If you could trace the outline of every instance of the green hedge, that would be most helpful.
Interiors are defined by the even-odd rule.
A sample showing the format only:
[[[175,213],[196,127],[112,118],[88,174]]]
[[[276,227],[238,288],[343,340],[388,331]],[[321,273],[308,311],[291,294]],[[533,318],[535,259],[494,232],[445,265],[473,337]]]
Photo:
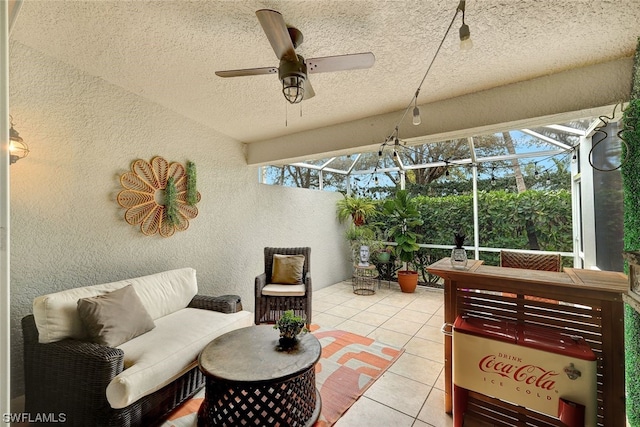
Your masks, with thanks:
[[[479,237],[481,246],[500,248],[531,249],[529,245],[529,234],[535,235],[540,250],[572,252],[572,226],[571,195],[567,190],[547,191],[530,190],[520,193],[497,191],[478,193],[479,221]],[[473,195],[453,195],[440,197],[416,196],[423,223],[418,229],[420,236],[419,243],[428,244],[453,245],[454,233],[461,231],[467,235],[466,245],[473,245]],[[423,271],[423,281],[431,281],[425,270],[426,265],[450,254],[450,249],[430,249],[424,248],[418,254],[418,268]],[[499,265],[499,253],[481,253],[481,257],[488,265]],[[386,228],[384,216],[380,215],[377,220],[382,229]]]
[[[565,190],[549,191],[530,190],[520,193],[515,193],[502,191],[482,192],[478,193],[479,227],[480,246],[528,249],[537,249],[549,251],[572,251],[572,213],[570,192]],[[454,232],[463,231],[468,237],[467,244],[471,244],[473,229],[473,197],[468,195],[438,197],[416,196],[423,223],[417,230],[421,236],[420,243],[452,245]],[[529,232],[536,235],[539,248],[529,248]],[[377,219],[382,228],[386,228],[384,216],[380,214]]]
[[[629,158],[622,168],[624,203],[624,250],[640,250],[640,39],[639,37],[634,62],[632,96],[630,103],[624,113],[624,122],[625,129],[623,136],[628,146],[623,146],[623,158],[628,154]],[[630,426],[635,427],[640,427],[640,314],[628,306],[625,309],[625,358],[627,419]]]

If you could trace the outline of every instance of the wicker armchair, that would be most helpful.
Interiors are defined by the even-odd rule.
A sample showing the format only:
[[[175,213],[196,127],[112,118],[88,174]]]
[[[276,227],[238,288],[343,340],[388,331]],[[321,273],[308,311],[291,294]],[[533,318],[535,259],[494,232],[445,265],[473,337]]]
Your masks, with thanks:
[[[64,414],[66,426],[147,426],[159,424],[171,411],[204,387],[204,376],[196,366],[168,385],[122,409],[112,409],[107,400],[105,391],[110,381],[124,369],[124,354],[122,350],[84,341],[69,339],[45,344],[39,343],[38,332],[33,314],[22,318],[26,394],[25,411],[32,414]],[[231,313],[243,310],[239,296],[212,297],[196,295],[188,307]]]
[[[500,266],[503,267],[520,268],[524,269],[548,271],[561,272],[561,259],[560,254],[537,254],[516,252],[504,250],[500,252]]]
[[[286,310],[294,310],[295,314],[306,319],[308,326],[311,322],[312,308],[312,287],[310,273],[310,247],[284,248],[278,248],[268,247],[264,249],[264,272],[255,278],[255,324],[266,323],[275,323]],[[264,287],[271,282],[274,254],[289,255],[304,255],[304,262],[302,280],[304,287],[304,295],[264,295],[263,292]]]

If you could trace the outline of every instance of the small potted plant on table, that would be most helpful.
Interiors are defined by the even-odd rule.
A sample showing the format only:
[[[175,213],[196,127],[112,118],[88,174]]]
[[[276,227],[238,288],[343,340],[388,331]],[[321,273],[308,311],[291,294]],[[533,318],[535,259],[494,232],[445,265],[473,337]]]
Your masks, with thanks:
[[[296,344],[298,339],[298,335],[307,333],[306,320],[302,317],[295,315],[294,310],[286,310],[276,323],[273,328],[280,330],[280,336],[279,343],[281,348],[286,349],[293,348]]]

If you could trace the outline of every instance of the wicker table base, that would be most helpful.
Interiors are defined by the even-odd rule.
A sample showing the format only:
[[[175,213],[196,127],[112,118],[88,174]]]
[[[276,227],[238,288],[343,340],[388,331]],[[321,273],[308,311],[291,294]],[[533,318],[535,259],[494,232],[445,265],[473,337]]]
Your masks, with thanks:
[[[206,377],[205,398],[198,413],[198,427],[215,426],[312,426],[320,415],[321,403],[320,396],[315,386],[315,364],[320,357],[321,347],[317,339],[311,334],[304,335],[293,349],[285,351],[278,348],[278,333],[270,326],[255,326],[236,330],[218,337],[205,348],[199,358],[200,369]]]

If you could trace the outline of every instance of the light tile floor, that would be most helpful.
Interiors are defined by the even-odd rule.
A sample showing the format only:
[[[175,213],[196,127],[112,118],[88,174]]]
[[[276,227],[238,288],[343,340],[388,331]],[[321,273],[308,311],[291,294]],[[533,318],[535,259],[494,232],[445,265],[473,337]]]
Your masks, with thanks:
[[[444,307],[443,290],[419,286],[414,294],[402,293],[396,283],[383,282],[374,295],[357,295],[353,293],[351,281],[346,281],[315,291],[313,295],[313,323],[326,327],[344,330],[373,338],[378,341],[405,348],[405,352],[360,398],[335,425],[336,427],[385,426],[403,427],[452,426],[452,418],[444,412],[444,363],[443,336],[440,330],[444,317]]]

